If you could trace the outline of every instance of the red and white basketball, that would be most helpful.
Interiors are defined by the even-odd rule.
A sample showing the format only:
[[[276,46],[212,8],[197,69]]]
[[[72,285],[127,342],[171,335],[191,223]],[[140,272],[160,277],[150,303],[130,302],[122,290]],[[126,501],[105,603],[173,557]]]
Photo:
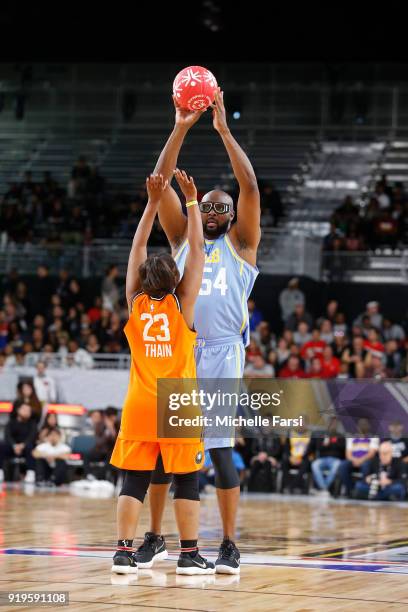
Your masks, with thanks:
[[[178,73],[173,82],[173,94],[181,107],[192,111],[206,108],[214,101],[215,93],[217,86],[217,82],[213,74],[206,68],[199,66],[189,66]]]

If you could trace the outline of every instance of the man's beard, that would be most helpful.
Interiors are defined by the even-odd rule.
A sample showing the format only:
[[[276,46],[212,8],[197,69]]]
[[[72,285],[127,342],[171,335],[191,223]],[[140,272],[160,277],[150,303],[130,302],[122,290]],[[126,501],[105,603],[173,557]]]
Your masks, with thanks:
[[[227,233],[230,224],[230,220],[226,220],[223,224],[219,224],[215,227],[209,229],[207,226],[208,222],[204,225],[203,229],[205,235],[212,239],[213,238],[217,238],[222,235],[226,233]]]

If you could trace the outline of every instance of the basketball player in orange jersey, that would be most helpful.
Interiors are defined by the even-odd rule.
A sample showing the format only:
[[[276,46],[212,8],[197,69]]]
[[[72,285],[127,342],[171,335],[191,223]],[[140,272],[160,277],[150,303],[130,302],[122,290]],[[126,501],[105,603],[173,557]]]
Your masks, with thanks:
[[[146,182],[149,199],[135,234],[129,258],[126,281],[126,294],[129,310],[129,319],[124,329],[131,351],[131,366],[128,390],[123,408],[120,431],[111,457],[111,464],[125,471],[117,508],[118,547],[113,559],[112,572],[126,574],[138,571],[133,542],[145,495],[149,486],[152,471],[158,466],[166,473],[174,473],[175,514],[180,536],[181,549],[176,571],[180,574],[215,574],[215,566],[200,556],[197,546],[199,513],[198,472],[203,463],[204,451],[201,438],[159,439],[157,433],[157,378],[196,379],[194,352],[196,333],[193,329],[194,307],[201,283],[204,263],[202,223],[197,201],[197,191],[192,178],[176,169],[175,177],[186,199],[190,250],[182,278],[171,255],[166,253],[147,257],[147,244],[163,193],[168,189],[168,183],[161,174],[151,175]],[[168,557],[165,548],[158,558]]]

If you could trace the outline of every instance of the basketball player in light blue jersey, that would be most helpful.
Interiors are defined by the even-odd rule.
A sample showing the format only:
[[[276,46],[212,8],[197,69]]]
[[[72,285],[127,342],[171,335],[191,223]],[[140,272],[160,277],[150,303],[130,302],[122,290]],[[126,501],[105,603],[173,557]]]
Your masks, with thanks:
[[[236,208],[237,219],[234,224],[234,202],[225,191],[213,190],[205,195],[199,204],[202,215],[205,240],[205,263],[202,285],[196,304],[194,324],[198,334],[196,352],[197,374],[199,379],[242,378],[245,361],[245,347],[249,341],[249,326],[247,301],[257,275],[256,258],[260,235],[260,198],[256,177],[250,161],[231,133],[227,124],[222,92],[218,89],[213,106],[213,125],[223,142],[239,185],[239,196]],[[235,574],[240,570],[240,554],[234,542],[236,518],[240,492],[239,479],[233,462],[232,449],[235,441],[230,438],[207,438],[206,442],[216,474],[215,482],[224,535],[216,565],[217,572]],[[169,481],[168,476],[156,471],[153,475],[150,487],[151,531],[146,533],[144,542],[138,551],[137,560],[139,567],[150,567],[165,549],[165,542],[160,530]],[[159,209],[159,217],[172,249],[172,254],[182,275],[188,251],[187,232],[187,220],[182,210],[181,203],[174,189],[170,187],[163,196]],[[177,164],[178,155],[187,132],[204,111],[191,112],[180,108],[174,98],[176,110],[175,126],[159,158],[154,172],[162,174],[170,182]]]

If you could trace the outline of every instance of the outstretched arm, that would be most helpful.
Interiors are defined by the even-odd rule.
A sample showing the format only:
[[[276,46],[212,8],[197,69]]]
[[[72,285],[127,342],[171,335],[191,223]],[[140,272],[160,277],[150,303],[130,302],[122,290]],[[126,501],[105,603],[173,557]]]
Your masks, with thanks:
[[[231,231],[234,242],[240,251],[248,251],[249,259],[255,259],[257,249],[260,239],[260,195],[254,170],[251,163],[246,154],[232,135],[227,123],[222,91],[218,88],[213,106],[213,126],[219,132],[229,157],[234,174],[238,182],[240,191],[237,206],[237,221]]]
[[[181,109],[174,96],[173,99],[176,112],[174,128],[159,157],[154,172],[162,174],[169,182],[169,187],[163,195],[161,204],[159,208],[159,219],[169,241],[173,252],[177,250],[185,236],[187,227],[187,220],[183,213],[180,200],[176,192],[170,185],[177,162],[178,156],[185,137],[189,129],[199,118],[204,111],[192,111]]]
[[[131,310],[131,302],[134,295],[140,288],[139,266],[147,259],[147,245],[157,212],[160,200],[168,187],[168,181],[160,174],[152,174],[146,180],[146,184],[148,195],[148,201],[135,233],[128,261],[128,265],[126,279],[126,294],[129,310]]]
[[[175,177],[186,199],[188,226],[188,232],[189,250],[187,255],[182,278],[176,289],[176,293],[180,301],[184,318],[190,329],[193,329],[194,319],[194,307],[202,282],[202,277],[204,265],[204,253],[203,246],[204,242],[202,221],[197,201],[197,191],[192,177],[188,177],[185,172],[176,169],[175,173]]]

